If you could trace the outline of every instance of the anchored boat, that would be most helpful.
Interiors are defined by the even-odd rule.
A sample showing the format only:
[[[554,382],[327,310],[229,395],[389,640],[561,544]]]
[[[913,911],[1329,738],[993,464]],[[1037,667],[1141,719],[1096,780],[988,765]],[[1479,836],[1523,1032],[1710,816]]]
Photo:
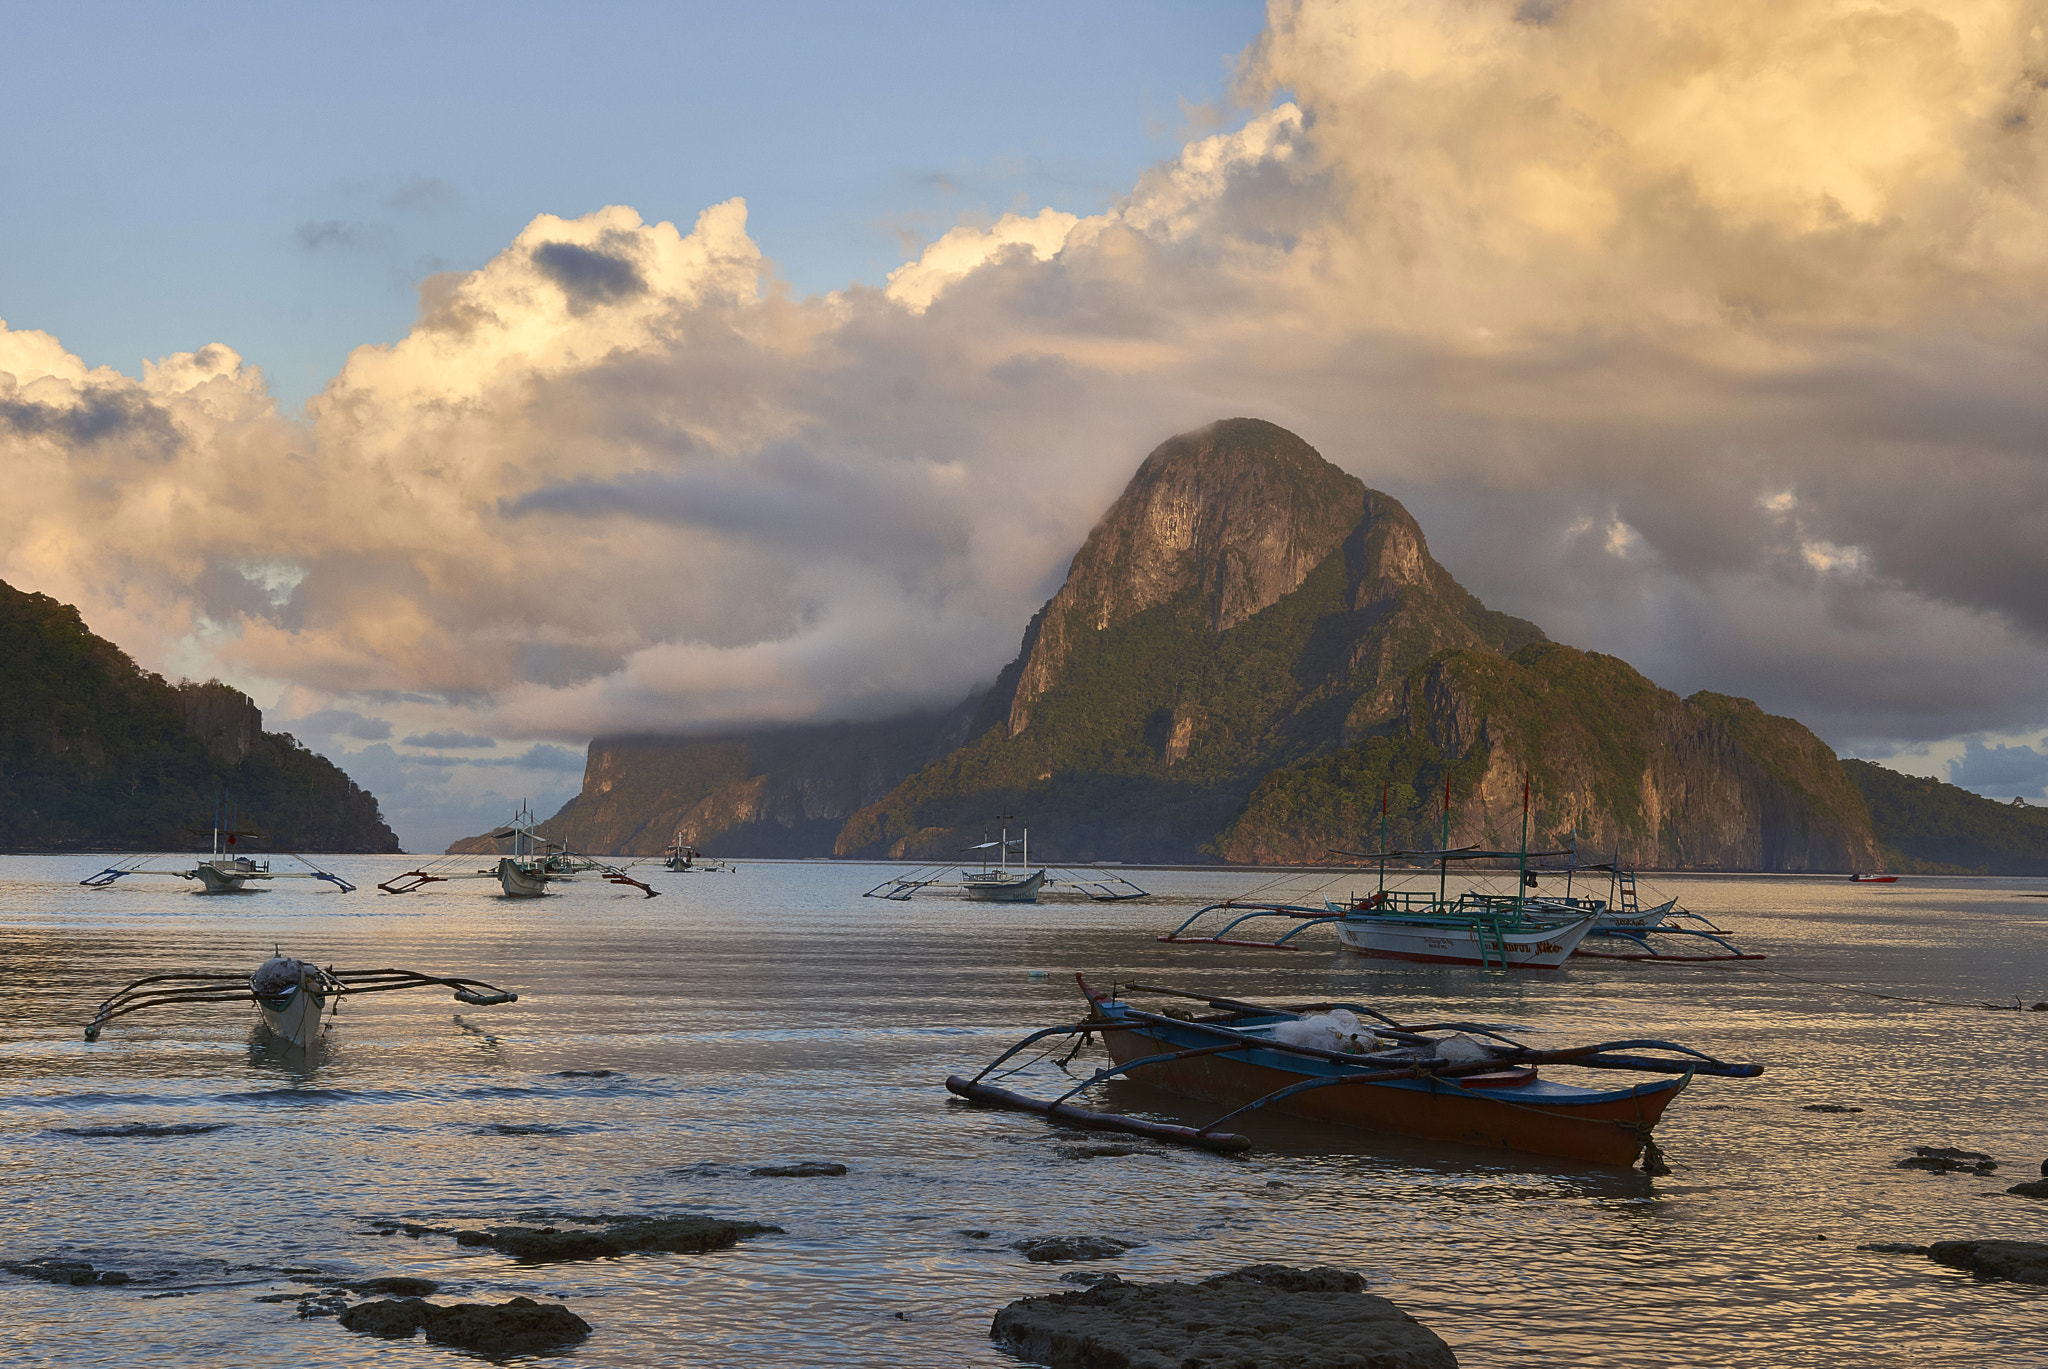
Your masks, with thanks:
[[[148,976],[129,983],[102,1004],[85,1028],[85,1040],[96,1041],[107,1022],[142,1010],[169,1006],[253,1002],[265,1026],[286,1044],[301,1048],[310,1046],[317,1036],[327,1007],[353,995],[440,986],[451,990],[456,1001],[480,1007],[517,1001],[517,994],[473,979],[431,975],[400,969],[342,970],[283,955],[281,951],[243,978],[230,971],[178,972]]]
[[[651,886],[626,874],[626,869],[573,851],[534,832],[536,820],[524,802],[510,823],[487,837],[491,841],[512,840],[512,853],[500,857],[495,866],[474,870],[457,869],[474,856],[467,854],[452,855],[379,884],[378,889],[389,894],[411,893],[432,883],[485,878],[496,879],[506,897],[527,898],[545,895],[551,882],[566,881],[594,872],[608,882],[638,888],[648,899],[659,895]]]
[[[972,1077],[950,1076],[947,1089],[974,1102],[1032,1112],[1078,1127],[1128,1132],[1225,1152],[1248,1150],[1253,1142],[1225,1126],[1263,1109],[1371,1133],[1389,1133],[1619,1166],[1641,1159],[1650,1172],[1664,1172],[1651,1132],[1667,1108],[1698,1074],[1745,1079],[1762,1074],[1762,1065],[1725,1062],[1673,1042],[1633,1038],[1565,1049],[1533,1049],[1486,1025],[1452,1022],[1404,1025],[1364,1005],[1324,1003],[1281,1008],[1142,984],[1101,993],[1076,976],[1090,1007],[1086,1021],[1035,1031]],[[1112,1062],[1054,1100],[1028,1097],[986,1081],[1001,1067],[1038,1042],[1062,1037],[1100,1037]],[[1120,1078],[1228,1109],[1201,1128],[1084,1109],[1071,1101],[1085,1090]],[[1672,1075],[1615,1089],[1590,1087],[1544,1078],[1546,1066]],[[1206,1016],[1145,1011],[1126,1000],[1140,994],[1197,1000],[1212,1011]]]
[[[171,861],[177,867],[188,859],[161,855],[137,855],[123,858],[111,866],[79,882],[83,887],[104,888],[132,875],[173,877],[195,882],[199,887],[194,892],[209,894],[247,893],[278,879],[308,879],[333,884],[341,892],[354,892],[356,885],[294,853],[282,853],[301,868],[273,869],[271,859],[261,859],[234,850],[243,839],[262,839],[259,833],[241,829],[230,815],[225,824],[218,804],[209,854],[188,868],[159,868],[158,862]],[[190,829],[196,834],[204,834],[209,829]]]
[[[1000,835],[960,849],[962,854],[973,853],[981,861],[978,869],[956,864],[930,866],[885,880],[862,895],[902,902],[921,891],[951,892],[972,902],[1036,903],[1042,889],[1064,885],[1097,902],[1123,901],[1148,897],[1148,892],[1122,876],[1094,874],[1085,877],[1063,869],[1057,879],[1049,867],[1028,868],[1028,827],[1020,828],[1020,837],[1010,838],[1007,824],[1013,816],[1002,812],[995,820],[1001,824]],[[1013,851],[1020,856],[1018,867],[1010,867],[1008,857]]]

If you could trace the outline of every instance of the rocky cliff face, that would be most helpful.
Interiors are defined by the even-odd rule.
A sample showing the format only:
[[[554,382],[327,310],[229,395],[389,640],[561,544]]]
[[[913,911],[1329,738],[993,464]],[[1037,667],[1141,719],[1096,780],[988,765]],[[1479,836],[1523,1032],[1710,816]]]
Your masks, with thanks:
[[[1389,842],[1414,849],[1442,841],[1443,783],[1450,781],[1450,843],[1513,848],[1521,836],[1523,780],[1530,784],[1532,847],[1550,846],[1576,832],[1581,849],[1653,869],[1832,870],[1879,868],[1881,857],[1864,800],[1830,749],[1800,724],[1764,713],[1749,701],[1703,692],[1685,700],[1654,685],[1617,658],[1541,643],[1506,656],[1468,651],[1445,652],[1407,677],[1404,707],[1376,734],[1325,760],[1270,776],[1215,842],[1225,859],[1267,862],[1317,860],[1330,848],[1368,848],[1378,841],[1381,795],[1388,795]]]
[[[1485,609],[1430,557],[1421,530],[1400,504],[1326,462],[1299,438],[1269,423],[1235,418],[1170,440],[1153,452],[1077,554],[1065,583],[1032,622],[1017,660],[1004,671],[976,719],[973,742],[854,818],[838,841],[839,853],[938,856],[975,832],[1000,805],[1033,814],[1033,846],[1053,858],[1194,858],[1268,769],[1329,752],[1398,708],[1398,684],[1410,668],[1445,648],[1500,651],[1543,638],[1534,626]]]
[[[677,839],[721,857],[803,857],[827,854],[851,814],[882,797],[905,777],[962,742],[978,696],[957,709],[869,723],[768,729],[702,738],[636,737],[598,738],[589,747],[583,790],[538,830],[573,849],[593,854],[654,855]],[[450,852],[490,849],[482,838],[451,845]]]

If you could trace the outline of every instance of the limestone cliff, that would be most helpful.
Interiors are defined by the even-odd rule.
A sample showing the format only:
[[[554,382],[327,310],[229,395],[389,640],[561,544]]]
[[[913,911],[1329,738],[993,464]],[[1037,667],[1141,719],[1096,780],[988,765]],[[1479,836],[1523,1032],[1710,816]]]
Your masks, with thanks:
[[[1326,462],[1300,438],[1267,422],[1234,418],[1170,440],[1151,453],[1076,556],[1063,586],[1031,622],[1016,660],[1003,672],[975,720],[972,741],[856,816],[839,838],[838,853],[933,857],[955,847],[1005,804],[1031,818],[1034,847],[1052,858],[1194,858],[1267,771],[1329,752],[1399,708],[1398,685],[1409,669],[1446,647],[1501,651],[1543,638],[1533,625],[1487,610],[1430,557],[1421,529],[1399,503]]]
[[[763,729],[704,737],[617,737],[596,739],[589,746],[583,790],[538,830],[578,851],[594,854],[658,855],[675,837],[720,857],[802,857],[829,854],[837,835],[853,812],[883,796],[906,776],[963,741],[977,696],[959,709],[869,723]],[[489,849],[488,840],[473,837],[449,847],[451,852]]]

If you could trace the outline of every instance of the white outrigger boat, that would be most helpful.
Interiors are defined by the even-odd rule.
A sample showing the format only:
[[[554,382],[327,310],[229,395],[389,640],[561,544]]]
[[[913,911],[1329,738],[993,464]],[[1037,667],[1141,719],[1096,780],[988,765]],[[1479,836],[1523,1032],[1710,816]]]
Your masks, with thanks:
[[[333,872],[323,869],[302,856],[284,852],[303,869],[273,869],[270,859],[260,859],[232,850],[244,838],[262,839],[258,833],[238,829],[231,817],[224,828],[217,808],[209,855],[187,868],[157,868],[157,862],[171,859],[182,866],[182,859],[160,855],[141,855],[126,857],[98,873],[78,882],[84,887],[104,888],[130,876],[174,877],[198,883],[197,892],[207,894],[249,893],[277,879],[307,879],[334,884],[340,892],[353,892],[356,886]]]
[[[494,867],[462,871],[456,867],[474,858],[472,854],[456,854],[380,883],[377,887],[387,894],[410,893],[432,883],[485,878],[497,880],[505,897],[530,898],[546,895],[550,883],[571,880],[594,871],[608,882],[638,888],[648,899],[659,895],[651,886],[628,875],[625,869],[573,851],[534,832],[536,820],[524,802],[510,823],[487,837],[493,841],[512,839],[512,852],[499,857]]]
[[[1028,862],[1028,827],[1020,828],[1020,838],[1010,838],[1007,825],[1013,816],[1002,812],[996,819],[1001,825],[1000,836],[961,848],[962,854],[977,853],[981,860],[979,870],[956,864],[927,867],[885,880],[862,895],[902,902],[923,890],[951,892],[971,902],[1037,903],[1040,892],[1049,886],[1068,885],[1097,902],[1122,901],[1147,897],[1149,893],[1120,875],[1082,879],[1063,869],[1064,878],[1054,879],[1048,866],[1031,871]],[[1018,867],[1010,867],[1008,857],[1014,851],[1020,855]]]
[[[663,865],[672,872],[725,872],[736,873],[738,868],[727,861],[711,858],[693,845],[685,841],[680,827],[663,854]]]
[[[1525,781],[1523,843],[1519,851],[1485,850],[1475,846],[1414,851],[1385,849],[1386,798],[1383,790],[1381,851],[1330,853],[1377,864],[1379,886],[1371,895],[1322,900],[1322,907],[1234,900],[1204,906],[1159,941],[1296,949],[1293,939],[1315,925],[1333,926],[1343,947],[1371,958],[1507,969],[1555,969],[1572,957],[1670,961],[1763,959],[1728,944],[1723,930],[1679,907],[1675,898],[1647,908],[1637,900],[1635,874],[1614,864],[1578,865],[1575,835],[1565,850],[1532,852],[1527,849],[1529,792]],[[1451,862],[1515,862],[1516,893],[1505,895],[1468,890],[1451,896],[1446,875]],[[1436,891],[1389,889],[1386,878],[1388,861],[1437,863],[1439,879]],[[1243,924],[1278,916],[1300,924],[1283,935],[1265,941],[1230,935]],[[1611,872],[1614,882],[1608,899],[1573,894],[1573,875],[1589,869]],[[1719,953],[1675,954],[1658,949],[1652,936],[1698,937],[1714,943]],[[1548,896],[1532,893],[1540,875],[1565,875],[1565,894]],[[1570,861],[1564,870],[1531,867],[1530,861],[1560,858]],[[1195,926],[1218,912],[1228,919],[1200,934]],[[1627,950],[1589,949],[1586,942],[1617,942]],[[1689,919],[1698,927],[1672,926],[1674,919]],[[1446,789],[1445,834],[1448,839],[1449,795]]]
[[[430,975],[402,969],[342,970],[283,955],[281,951],[243,978],[230,971],[162,973],[133,981],[102,1003],[83,1031],[87,1041],[97,1041],[106,1022],[142,1010],[175,1005],[253,1002],[265,1027],[287,1045],[302,1049],[316,1041],[327,1007],[353,995],[437,986],[452,989],[455,1000],[475,1007],[515,1002],[519,995],[473,979]]]

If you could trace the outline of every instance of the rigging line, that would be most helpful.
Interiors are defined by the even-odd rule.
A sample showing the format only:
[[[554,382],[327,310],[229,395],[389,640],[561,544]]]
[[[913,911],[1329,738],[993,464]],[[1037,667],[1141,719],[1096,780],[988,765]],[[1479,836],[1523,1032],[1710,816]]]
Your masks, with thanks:
[[[1927,1005],[1960,1007],[2002,1011],[2019,1010],[2019,1001],[2016,996],[2014,1007],[1981,1001],[1944,1000],[1883,993],[1863,988],[1797,975],[1786,971],[1753,964],[1723,965],[1708,963],[1700,967],[1730,971],[1746,971],[1769,974],[1811,985],[1831,988],[1857,995],[1888,1001],[1896,1001]]]

